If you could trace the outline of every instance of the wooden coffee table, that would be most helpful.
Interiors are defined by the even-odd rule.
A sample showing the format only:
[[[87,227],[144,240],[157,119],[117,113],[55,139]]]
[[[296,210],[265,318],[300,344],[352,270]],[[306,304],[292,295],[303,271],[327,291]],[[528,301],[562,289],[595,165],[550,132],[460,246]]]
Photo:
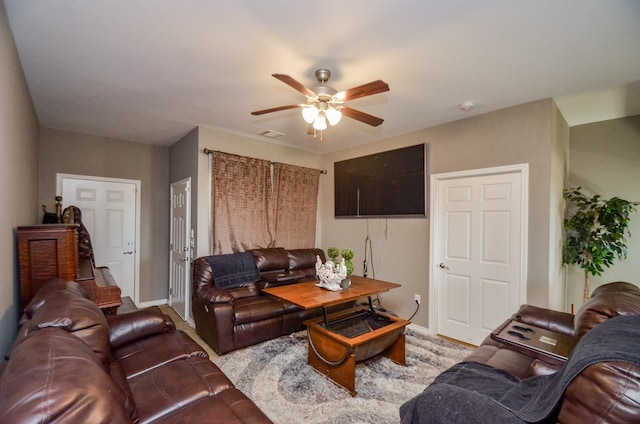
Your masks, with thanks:
[[[404,327],[411,322],[392,315],[380,313],[373,308],[371,296],[385,292],[401,286],[398,284],[352,275],[350,288],[339,291],[330,291],[316,286],[317,281],[304,282],[283,286],[264,289],[265,293],[292,303],[304,309],[323,307],[323,316],[304,322],[308,329],[308,363],[319,372],[327,376],[355,396],[355,364],[380,354],[384,355],[400,365],[405,365],[405,346]],[[368,307],[359,307],[329,315],[326,307],[356,300],[364,297],[368,297]]]

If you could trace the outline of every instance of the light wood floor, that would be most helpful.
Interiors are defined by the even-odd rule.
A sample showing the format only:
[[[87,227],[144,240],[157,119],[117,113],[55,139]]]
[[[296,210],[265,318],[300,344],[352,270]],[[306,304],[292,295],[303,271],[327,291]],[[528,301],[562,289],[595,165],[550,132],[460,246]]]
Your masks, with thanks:
[[[219,356],[196,332],[195,328],[192,327],[179,316],[170,306],[166,305],[160,305],[159,308],[167,315],[172,319],[175,324],[177,329],[185,332],[197,342],[209,354],[211,361],[219,357]]]

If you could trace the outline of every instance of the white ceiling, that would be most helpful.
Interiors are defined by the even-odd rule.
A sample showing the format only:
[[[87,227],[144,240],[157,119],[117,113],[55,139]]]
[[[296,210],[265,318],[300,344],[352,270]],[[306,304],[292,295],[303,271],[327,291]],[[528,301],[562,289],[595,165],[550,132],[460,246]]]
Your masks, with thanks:
[[[168,146],[198,125],[269,140],[257,134],[270,130],[284,134],[279,143],[321,153],[337,150],[552,96],[571,125],[640,114],[640,0],[394,0],[287,0],[189,0],[3,0],[40,124],[45,127]],[[303,102],[305,96],[270,76],[273,72],[287,74],[304,84],[315,88],[314,69],[328,67],[333,73],[328,85],[340,91],[381,78],[391,86],[389,92],[351,101],[347,105],[386,120],[376,129],[348,118],[324,132],[323,142],[306,135],[306,126],[297,109],[254,117],[250,111]],[[463,101],[473,101],[477,106],[467,113],[457,108]]]

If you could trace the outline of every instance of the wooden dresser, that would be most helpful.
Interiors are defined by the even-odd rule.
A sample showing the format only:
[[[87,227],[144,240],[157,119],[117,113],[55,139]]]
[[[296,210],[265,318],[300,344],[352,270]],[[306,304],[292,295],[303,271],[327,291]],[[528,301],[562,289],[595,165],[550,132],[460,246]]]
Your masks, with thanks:
[[[45,224],[39,225],[18,227],[17,233],[18,241],[19,270],[22,308],[26,306],[40,287],[52,279],[61,278],[78,282],[86,292],[89,298],[97,304],[106,315],[115,314],[117,309],[122,303],[120,290],[107,267],[95,267],[91,259],[83,259],[79,257],[78,248],[78,224]]]

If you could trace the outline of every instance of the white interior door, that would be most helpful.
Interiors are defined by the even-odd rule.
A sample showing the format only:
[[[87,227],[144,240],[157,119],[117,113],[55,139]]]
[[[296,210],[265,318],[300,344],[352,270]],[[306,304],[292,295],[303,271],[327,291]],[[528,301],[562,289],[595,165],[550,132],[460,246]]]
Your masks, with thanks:
[[[107,266],[121,290],[123,297],[127,296],[137,303],[136,291],[137,283],[137,252],[136,248],[137,238],[137,223],[136,216],[137,188],[139,183],[88,177],[76,177],[61,176],[61,192],[63,207],[74,205],[80,208],[82,215],[82,222],[90,233],[96,266]]]
[[[171,184],[171,202],[170,255],[170,278],[169,301],[173,309],[186,321],[189,315],[190,304],[189,299],[190,294],[189,279],[191,251],[190,224],[190,179],[187,179]]]
[[[437,333],[478,346],[486,336],[517,309],[524,302],[526,285],[526,207],[526,172],[498,170],[481,170],[476,174],[438,178],[434,195],[434,210],[432,228],[435,245],[432,256],[432,278],[435,303]]]

